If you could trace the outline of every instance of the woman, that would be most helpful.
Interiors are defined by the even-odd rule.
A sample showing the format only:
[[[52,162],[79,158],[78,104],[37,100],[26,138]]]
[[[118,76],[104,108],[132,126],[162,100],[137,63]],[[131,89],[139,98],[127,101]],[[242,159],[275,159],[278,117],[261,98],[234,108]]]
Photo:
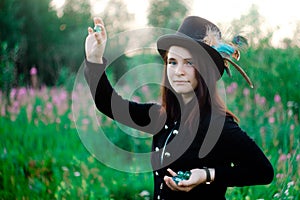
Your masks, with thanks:
[[[221,34],[217,26],[203,18],[191,16],[184,19],[176,34],[164,35],[157,40],[157,48],[165,63],[162,86],[162,105],[137,103],[124,99],[113,90],[105,74],[106,59],[102,58],[107,38],[103,21],[99,17],[93,20],[99,30],[95,32],[92,28],[88,29],[89,34],[86,40],[86,59],[85,76],[88,83],[98,110],[111,118],[131,127],[153,134],[152,154],[151,159],[154,178],[154,199],[225,199],[226,187],[268,184],[272,181],[274,173],[272,165],[261,150],[255,143],[237,124],[238,118],[228,110],[217,93],[216,84],[227,68],[228,56],[225,60],[224,53],[216,42],[221,39]],[[184,178],[180,177],[185,172],[191,172],[190,176]],[[182,174],[177,174],[180,170]]]

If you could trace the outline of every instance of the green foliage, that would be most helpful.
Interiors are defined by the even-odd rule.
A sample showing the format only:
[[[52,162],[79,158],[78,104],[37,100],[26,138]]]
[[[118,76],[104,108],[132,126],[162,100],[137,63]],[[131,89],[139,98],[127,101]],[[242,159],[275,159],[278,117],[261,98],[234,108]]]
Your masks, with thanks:
[[[15,109],[8,108],[7,114],[1,116],[0,121],[0,189],[0,199],[101,199],[133,199],[142,199],[139,194],[144,190],[152,191],[152,178],[150,173],[138,174],[130,174],[122,172],[106,167],[95,159],[87,150],[78,136],[77,131],[71,118],[71,110],[69,97],[65,95],[66,90],[55,88],[50,89],[44,88],[42,90],[30,91],[32,90],[24,91],[21,96],[13,97],[14,101]],[[112,126],[108,126],[107,131],[114,131]],[[1,104],[1,110],[5,107]],[[84,124],[78,128],[83,128]],[[140,185],[137,180],[141,181]]]
[[[18,73],[18,75],[22,74],[26,75],[26,80],[29,81],[29,71],[32,66],[36,65],[40,73],[41,79],[47,83],[51,83],[51,80],[47,79],[46,76],[51,77],[55,76],[55,70],[56,68],[54,59],[55,57],[54,51],[55,47],[55,38],[57,35],[55,32],[55,27],[57,27],[57,19],[55,10],[50,10],[49,7],[50,0],[45,0],[37,2],[36,0],[29,0],[27,1],[20,1],[18,2],[20,9],[19,11],[11,13],[11,15],[15,15],[23,21],[22,26],[19,27],[20,31],[20,36],[18,40],[17,40],[20,44],[20,50],[16,61],[17,65],[16,66]]]
[[[73,88],[75,80],[75,73],[72,73],[69,68],[65,67],[64,67],[59,70],[58,77],[56,82],[56,86],[61,87],[65,87],[67,91],[71,92]]]
[[[124,34],[120,37],[117,36],[118,34],[128,30],[129,29],[134,18],[133,14],[127,12],[127,7],[125,2],[121,0],[109,0],[101,16],[105,24],[109,39],[108,40],[106,45],[109,50],[111,55],[119,55],[119,50],[128,47],[130,39],[128,35]],[[112,79],[117,80],[126,72],[125,62],[127,56],[123,54],[115,60],[114,60],[112,65],[117,66],[112,68],[114,78]],[[120,52],[123,53],[125,52]]]
[[[257,56],[260,60],[259,64],[256,64],[254,73],[258,76],[255,78],[260,80],[257,86],[259,93],[263,93],[269,97],[277,93],[281,96],[284,102],[287,103],[287,101],[295,101],[299,103],[300,95],[296,88],[298,88],[300,83],[300,62],[299,57],[300,49],[298,48],[278,49],[270,48],[266,48],[257,50]]]
[[[23,21],[23,20],[17,17],[14,13],[19,12],[21,8],[19,4],[18,5],[18,0],[2,0],[0,4],[0,42],[6,42],[7,44],[8,51],[16,47],[15,46],[17,41],[17,44],[20,38],[20,29],[22,25]]]
[[[70,92],[73,87],[75,70],[79,67],[83,59],[83,46],[87,26],[92,23],[88,4],[84,1],[66,1],[62,17],[57,17],[56,12],[49,7],[50,0],[39,1],[35,0],[2,0],[0,4],[0,85],[1,89],[0,110],[0,199],[145,199],[152,194],[153,177],[151,173],[129,174],[112,169],[97,161],[84,145],[77,133],[79,129],[93,129],[98,126],[84,118],[76,127],[72,118]],[[298,90],[300,82],[300,50],[296,42],[292,40],[286,41],[284,49],[271,47],[272,34],[265,36],[259,31],[262,20],[254,6],[250,12],[232,23],[237,33],[243,29],[250,34],[250,48],[242,52],[240,64],[254,82],[254,89],[249,89],[246,82],[236,70],[231,67],[232,79],[224,75],[223,80],[225,84],[227,105],[241,120],[240,125],[262,148],[274,166],[276,177],[270,185],[235,188],[229,188],[226,195],[230,199],[299,199],[300,143],[299,109],[300,97]],[[113,84],[118,83],[115,88],[121,95],[140,102],[159,102],[159,84],[140,85],[142,80],[160,82],[162,69],[143,67],[143,73],[129,73],[141,64],[161,63],[159,56],[143,53],[130,57],[124,55],[114,61],[108,68],[108,75]],[[108,139],[117,146],[125,150],[135,152],[149,152],[151,140],[146,137],[134,138],[146,134],[135,130],[126,129],[102,116],[98,116]],[[187,11],[182,1],[151,1],[151,7],[148,18],[151,26],[176,29]],[[104,20],[108,25],[110,34],[124,31],[129,25],[122,22],[131,20],[132,16],[118,10],[126,10],[126,6],[117,0],[112,0],[105,11]],[[50,88],[43,87],[38,90],[18,86],[23,86],[29,83],[30,77],[29,70],[33,65],[37,65],[39,79],[44,83],[57,86]],[[86,116],[90,111],[87,107],[83,112]],[[117,127],[130,132],[132,136],[127,134]],[[127,75],[122,82],[118,82],[123,75]],[[121,45],[128,45],[126,38]],[[80,94],[84,97],[89,94]]]
[[[7,42],[6,44],[5,42],[0,44],[1,46],[0,53],[1,51],[1,57],[2,62],[0,62],[0,86],[1,90],[5,92],[6,97],[8,97],[10,91],[13,86],[13,85],[15,78],[14,64],[10,55],[10,52],[8,52]]]
[[[258,44],[264,37],[263,33],[260,31],[263,23],[263,20],[258,11],[258,7],[256,5],[252,5],[248,12],[245,14],[241,15],[239,19],[234,19],[231,23],[232,32],[236,34],[241,34],[247,36],[248,39],[251,46]]]
[[[300,48],[296,47],[285,49],[275,48],[271,47],[265,48],[258,47],[260,48],[250,48],[243,52],[242,53],[240,61],[238,63],[247,73],[252,80],[254,87],[254,92],[259,94],[263,94],[268,100],[272,100],[276,94],[279,94],[284,105],[286,108],[289,101],[300,103],[300,95],[297,89],[300,83],[300,60],[299,58]],[[248,87],[247,83],[239,73],[231,66],[232,78],[229,78],[226,73],[223,77],[223,79],[228,85],[233,81],[237,82],[245,87]]]
[[[101,16],[106,25],[106,29],[110,36],[112,36],[115,34],[128,30],[129,27],[130,29],[130,23],[132,22],[134,15],[127,12],[127,6],[125,2],[121,0],[109,0],[107,4],[103,13]],[[127,44],[126,43],[125,41],[118,41],[118,45],[124,45],[123,43]]]
[[[55,27],[58,32],[56,38],[56,46],[54,50],[57,53],[55,62],[56,61],[59,67],[68,67],[71,72],[76,72],[80,66],[84,58],[84,52],[83,54],[84,44],[85,38],[87,34],[87,28],[92,20],[91,19],[90,9],[90,5],[88,1],[74,0],[67,0],[63,9],[63,16],[57,19],[59,24]],[[53,77],[55,82],[57,80]]]
[[[84,41],[87,32],[86,30],[89,22],[91,21],[89,4],[84,1],[67,1],[65,5],[64,14],[61,18],[57,16],[57,11],[50,7],[51,0],[42,0],[44,1],[31,0],[25,1],[19,0],[7,1],[1,1],[0,22],[1,29],[0,34],[0,43],[7,44],[7,48],[6,52],[9,54],[16,49],[18,50],[14,56],[14,58],[9,60],[13,65],[15,73],[14,82],[18,85],[22,85],[29,84],[30,80],[29,71],[32,66],[36,66],[39,72],[40,79],[42,84],[51,85],[55,84],[58,71],[61,67],[66,66],[73,72],[79,68],[84,57],[82,52],[83,46],[83,42],[77,41]],[[25,82],[20,82],[21,76]],[[0,63],[5,62],[1,57]]]
[[[148,17],[148,21],[149,25],[156,27],[159,27],[172,29],[177,30],[183,18],[185,17],[188,10],[183,1],[181,0],[158,0],[160,1],[155,0],[151,0],[149,3],[150,7]]]

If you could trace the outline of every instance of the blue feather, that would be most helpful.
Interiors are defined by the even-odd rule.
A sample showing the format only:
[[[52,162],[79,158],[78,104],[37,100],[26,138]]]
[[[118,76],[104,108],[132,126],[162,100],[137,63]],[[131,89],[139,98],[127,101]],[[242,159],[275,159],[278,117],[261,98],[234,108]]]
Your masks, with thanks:
[[[217,45],[219,46],[211,46],[215,49],[222,55],[224,55],[224,54],[229,57],[235,52],[235,49],[230,45],[224,43],[220,43],[220,44]]]
[[[236,45],[240,48],[242,48],[248,46],[248,42],[246,38],[240,35],[236,35],[238,36],[234,36],[233,40],[232,38],[232,43]]]

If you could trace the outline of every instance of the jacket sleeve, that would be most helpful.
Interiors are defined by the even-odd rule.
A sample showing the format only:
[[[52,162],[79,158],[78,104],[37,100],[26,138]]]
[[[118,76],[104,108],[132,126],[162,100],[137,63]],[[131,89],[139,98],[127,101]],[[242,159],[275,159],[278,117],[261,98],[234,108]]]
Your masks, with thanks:
[[[220,166],[215,168],[215,182],[218,183],[229,186],[238,186],[259,185],[268,184],[272,182],[274,175],[274,170],[270,162],[263,152],[251,138],[232,120],[227,121],[224,127],[224,131],[220,138],[220,145],[224,154],[225,159],[228,163],[224,166]]]
[[[151,103],[139,103],[127,100],[118,95],[111,85],[106,75],[105,70],[107,62],[104,58],[104,64],[99,64],[91,63],[85,60],[84,75],[86,80],[88,84],[93,98],[96,106],[99,111],[112,119],[130,127],[146,132],[153,134],[157,133],[164,123],[159,122],[160,112],[160,105],[155,104]]]

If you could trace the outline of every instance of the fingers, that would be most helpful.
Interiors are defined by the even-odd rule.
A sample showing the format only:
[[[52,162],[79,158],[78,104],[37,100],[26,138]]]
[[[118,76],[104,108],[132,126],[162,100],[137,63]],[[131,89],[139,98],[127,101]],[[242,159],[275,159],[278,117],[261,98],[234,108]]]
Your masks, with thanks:
[[[182,184],[181,183],[185,181],[180,181],[178,185],[174,182],[172,178],[168,176],[166,176],[165,175],[164,180],[166,184],[171,190],[176,191],[180,191],[189,192],[193,187],[190,185],[186,183]]]
[[[176,184],[171,177],[167,176],[166,177],[165,175],[164,180],[168,187],[172,189],[173,190],[177,190],[176,187],[177,185]],[[174,171],[169,168],[166,170],[172,175],[170,176],[175,176],[177,175]]]
[[[93,22],[94,20],[94,26],[96,26],[96,25],[101,27],[102,31],[105,27],[104,28],[104,24],[103,20],[99,17],[94,17]],[[93,29],[89,27],[88,30],[89,33],[93,33],[95,31]]]
[[[88,27],[88,33],[91,34],[95,31],[90,27]]]
[[[100,33],[95,33],[95,38],[98,44],[101,44],[102,43],[102,39]]]
[[[89,37],[92,36],[94,36],[95,41],[96,39],[97,44],[102,44],[105,40],[106,42],[106,33],[103,20],[100,17],[96,17],[92,20],[94,21],[94,26],[98,26],[100,27],[100,31],[95,31],[92,27],[88,27],[88,31]]]
[[[94,24],[97,25],[99,24],[104,25],[104,24],[103,20],[99,17],[94,17]]]
[[[172,176],[176,176],[178,174],[176,173],[172,170],[169,168],[167,170]]]
[[[178,190],[177,187],[176,183],[173,181],[171,177],[167,176],[165,176],[164,179],[165,182],[168,187],[172,190],[177,191]]]
[[[99,31],[95,31],[100,34],[102,34],[100,35],[104,38],[106,38],[106,32],[105,28],[103,24],[95,24],[95,26],[99,26],[100,27],[100,31],[98,32]]]
[[[179,186],[184,187],[191,186],[192,185],[189,180],[183,180],[179,182],[178,185]]]
[[[93,22],[94,20],[94,26],[100,26],[101,28],[101,33],[100,31],[101,36],[105,41],[106,37],[106,31],[103,20],[99,17],[94,17]],[[100,36],[96,36],[97,41],[99,37]]]
[[[102,19],[98,17],[95,17],[94,20],[94,27],[89,27],[88,26],[87,32],[88,30],[88,36],[86,37],[85,44],[85,48],[86,58],[89,62],[98,63],[103,63],[103,56],[107,39],[106,33]],[[99,26],[97,27],[95,27],[95,26]]]
[[[89,38],[90,37],[94,34],[94,37],[98,44],[101,44],[102,37],[101,39],[100,33],[94,32],[94,31],[90,26],[88,29]]]

